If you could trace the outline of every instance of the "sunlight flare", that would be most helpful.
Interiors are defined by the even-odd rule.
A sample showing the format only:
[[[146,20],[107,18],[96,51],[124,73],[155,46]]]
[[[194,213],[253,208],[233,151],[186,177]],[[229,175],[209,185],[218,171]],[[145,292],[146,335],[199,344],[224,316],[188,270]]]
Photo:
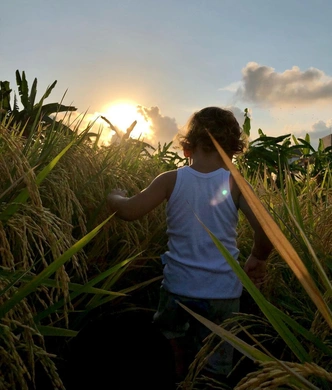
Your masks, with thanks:
[[[114,127],[116,127],[120,132],[125,133],[128,128],[132,125],[134,121],[138,121],[137,122],[130,134],[130,137],[138,139],[138,138],[148,140],[153,137],[153,131],[151,127],[151,121],[146,117],[139,112],[137,104],[133,103],[121,102],[115,102],[108,106],[107,106],[102,115],[110,121]]]

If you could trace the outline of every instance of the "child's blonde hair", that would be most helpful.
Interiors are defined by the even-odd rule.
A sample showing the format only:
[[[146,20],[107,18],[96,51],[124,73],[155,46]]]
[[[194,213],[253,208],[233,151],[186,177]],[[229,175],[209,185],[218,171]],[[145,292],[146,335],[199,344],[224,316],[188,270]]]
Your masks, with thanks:
[[[218,107],[206,107],[192,115],[187,124],[187,131],[185,135],[180,136],[180,144],[184,149],[192,151],[199,145],[205,152],[209,152],[215,150],[215,147],[207,131],[207,129],[225,151],[227,154],[232,155],[242,153],[245,146],[245,142],[243,138],[241,127],[232,112]]]

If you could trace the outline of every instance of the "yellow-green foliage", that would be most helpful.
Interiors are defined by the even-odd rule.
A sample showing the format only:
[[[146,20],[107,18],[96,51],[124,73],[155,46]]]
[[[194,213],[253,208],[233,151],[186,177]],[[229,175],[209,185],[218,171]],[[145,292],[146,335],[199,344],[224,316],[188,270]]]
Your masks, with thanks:
[[[39,186],[35,183],[37,173],[54,159],[61,150],[73,140],[73,136],[48,132],[39,124],[36,135],[30,144],[12,128],[2,125],[0,131],[0,214],[8,207],[23,189],[27,188],[29,196],[28,201],[18,205],[14,214],[7,220],[0,221],[1,290],[0,307],[12,297],[20,286],[25,284],[22,272],[31,277],[38,274],[74,244],[79,239],[110,215],[104,199],[111,188],[126,188],[129,194],[144,188],[162,169],[156,160],[144,157],[142,144],[130,140],[125,144],[97,148],[92,146],[87,137],[83,138],[78,135],[76,141]],[[10,388],[15,383],[24,390],[33,382],[35,362],[39,360],[57,388],[62,386],[51,357],[45,349],[43,337],[38,331],[32,317],[63,299],[61,310],[43,318],[41,325],[54,325],[58,327],[70,327],[69,311],[85,309],[84,302],[70,300],[69,282],[84,283],[131,256],[143,251],[145,260],[137,261],[141,265],[160,251],[165,244],[162,206],[148,217],[131,224],[113,218],[89,245],[56,270],[53,287],[42,286],[23,300],[1,318],[2,338],[1,347],[1,379],[3,388]],[[145,281],[144,274],[139,279],[122,282],[122,287],[130,287]]]
[[[39,274],[84,236],[108,217],[109,213],[105,199],[108,192],[113,188],[127,189],[129,196],[145,188],[153,178],[163,171],[174,168],[174,162],[183,163],[161,148],[154,155],[148,144],[131,139],[106,146],[98,146],[90,140],[88,134],[64,133],[60,128],[38,124],[30,140],[20,137],[20,129],[11,128],[10,121],[0,127],[0,216],[11,205],[17,207],[9,219],[0,219],[0,308],[32,277]],[[164,204],[147,216],[131,223],[112,218],[92,240],[54,273],[51,280],[41,286],[0,317],[1,343],[0,388],[10,388],[14,384],[21,389],[27,389],[33,383],[35,362],[40,361],[53,382],[54,388],[62,388],[61,379],[57,372],[52,355],[46,350],[43,336],[39,330],[40,325],[71,329],[76,311],[86,311],[91,303],[91,294],[72,295],[71,283],[85,284],[112,267],[136,255],[137,259],[126,264],[119,273],[110,275],[95,286],[101,289],[125,292],[161,273],[161,266],[158,257],[166,248]],[[331,189],[305,176],[281,190],[273,181],[251,173],[251,184],[297,252],[309,265],[315,281],[320,281],[320,275],[307,243],[301,233],[301,229],[310,240],[310,244],[327,274],[331,277],[332,224]],[[331,347],[331,335],[325,321],[308,299],[298,281],[278,254],[274,253],[269,260],[267,281],[262,290],[265,296],[276,306],[282,309]],[[263,344],[278,336],[265,319],[260,321],[244,315],[231,324],[235,335],[244,327],[250,330],[256,323],[255,334]],[[249,254],[252,243],[252,233],[246,221],[241,217],[239,227],[239,244],[242,263]],[[306,346],[315,363],[321,365],[323,370],[331,370],[330,359],[307,342]],[[70,142],[74,143],[38,186],[36,177]],[[15,206],[13,202],[24,188],[28,190],[28,200]],[[288,350],[282,350],[287,358],[292,358]],[[97,302],[111,302],[107,297]],[[318,372],[317,368],[313,365],[307,368]],[[95,307],[98,297],[93,295]]]
[[[332,351],[331,326],[332,322],[331,303],[332,290],[331,283],[331,260],[329,243],[324,249],[325,235],[320,233],[324,223],[330,232],[331,201],[331,190],[329,186],[322,186],[320,180],[313,185],[314,179],[309,175],[303,177],[301,181],[293,181],[286,168],[283,172],[284,178],[279,187],[270,179],[271,188],[266,186],[266,181],[262,181],[260,175],[252,175],[258,179],[256,183],[252,183],[270,211],[270,216],[259,201],[254,195],[220,146],[215,143],[218,150],[276,250],[269,260],[268,278],[262,290],[264,295],[257,289],[223,246],[210,231],[209,235],[225,257],[261,310],[269,321],[259,332],[260,323],[254,318],[249,318],[252,323],[248,322],[248,316],[241,314],[224,322],[224,327],[233,325],[232,334],[192,312],[191,314],[216,334],[232,344],[246,356],[266,367],[261,371],[249,374],[234,388],[242,390],[256,388],[282,388],[286,385],[295,389],[329,389],[332,379],[330,371]],[[233,335],[242,330],[257,348],[254,348]],[[323,212],[327,215],[327,219],[321,217]],[[242,221],[242,229],[246,224]]]

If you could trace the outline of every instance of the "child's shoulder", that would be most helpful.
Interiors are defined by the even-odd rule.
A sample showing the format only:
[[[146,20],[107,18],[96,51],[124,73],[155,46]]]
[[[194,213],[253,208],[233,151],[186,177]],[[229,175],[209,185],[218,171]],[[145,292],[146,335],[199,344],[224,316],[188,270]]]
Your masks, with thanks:
[[[159,182],[157,183],[166,189],[165,190],[167,195],[166,197],[168,201],[173,191],[176,182],[177,176],[177,169],[173,170],[172,170],[164,172],[157,176],[158,177],[154,180]]]
[[[176,178],[178,169],[173,170],[167,171],[166,171],[158,175],[157,178],[160,178],[162,180],[171,180],[172,178]]]

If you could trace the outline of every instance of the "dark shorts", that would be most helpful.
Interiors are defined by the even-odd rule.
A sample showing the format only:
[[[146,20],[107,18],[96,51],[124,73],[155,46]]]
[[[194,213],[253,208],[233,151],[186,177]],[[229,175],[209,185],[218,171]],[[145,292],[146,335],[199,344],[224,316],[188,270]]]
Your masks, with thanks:
[[[232,314],[239,311],[240,298],[232,299],[204,299],[190,298],[171,293],[161,287],[159,303],[157,311],[154,316],[154,322],[168,339],[183,337],[188,337],[192,343],[194,353],[197,353],[203,345],[203,340],[212,332],[193,317],[176,303],[180,302],[196,313],[219,325],[226,319],[232,316]],[[208,363],[207,370],[219,374],[227,374],[232,370],[233,349],[230,344],[224,342],[211,356]],[[219,337],[217,341],[221,341]]]

